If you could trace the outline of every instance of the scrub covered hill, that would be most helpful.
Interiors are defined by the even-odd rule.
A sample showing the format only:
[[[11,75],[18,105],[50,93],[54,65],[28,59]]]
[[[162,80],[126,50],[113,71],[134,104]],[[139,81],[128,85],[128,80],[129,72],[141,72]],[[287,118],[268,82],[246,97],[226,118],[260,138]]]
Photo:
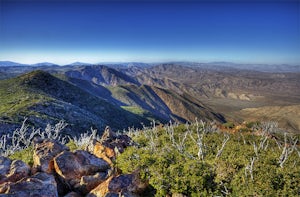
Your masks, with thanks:
[[[26,117],[28,118],[27,122],[37,127],[43,127],[48,123],[52,123],[62,119],[64,119],[69,125],[67,130],[70,135],[85,131],[91,127],[102,129],[107,125],[111,125],[112,128],[121,129],[134,125],[140,125],[141,122],[149,123],[149,120],[125,110],[117,106],[110,103],[103,99],[90,94],[87,92],[73,85],[46,72],[37,70],[18,77],[0,81],[0,100],[1,104],[0,109],[0,115],[3,129],[0,129],[4,132],[6,126],[10,124],[18,125]]]

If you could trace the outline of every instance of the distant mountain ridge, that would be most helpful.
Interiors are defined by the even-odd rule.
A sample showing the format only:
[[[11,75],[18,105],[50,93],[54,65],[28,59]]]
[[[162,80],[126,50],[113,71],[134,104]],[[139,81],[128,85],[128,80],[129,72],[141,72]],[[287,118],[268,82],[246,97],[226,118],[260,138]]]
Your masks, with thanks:
[[[23,64],[10,61],[0,61],[0,67],[4,67],[17,66],[30,66],[27,64]]]
[[[165,64],[180,65],[195,67],[214,69],[220,70],[221,69],[232,68],[242,70],[248,70],[266,72],[300,72],[300,65],[278,64],[254,64],[256,63],[248,64],[244,63],[222,62],[210,62],[206,63],[200,62],[176,61],[172,62],[172,61],[168,62],[154,63],[132,62],[100,62],[95,64],[82,62],[75,62],[68,64],[63,65],[59,65],[54,63],[46,62],[37,63],[33,64],[26,64],[18,63],[11,61],[0,61],[0,67],[23,66],[83,66],[104,65],[118,69],[123,69],[135,67],[148,68],[157,65]]]
[[[13,80],[20,75],[39,69],[51,74],[63,81],[76,87],[75,93],[79,89],[85,92],[80,94],[99,99],[130,113],[134,115],[138,118],[142,118],[145,122],[153,120],[164,122],[171,120],[184,122],[194,120],[195,118],[209,120],[213,120],[218,122],[231,121],[241,122],[251,118],[249,114],[244,113],[243,109],[273,106],[277,109],[276,106],[291,106],[287,109],[293,108],[300,104],[300,72],[266,72],[223,66],[219,66],[216,64],[228,64],[225,62],[216,62],[207,64],[203,63],[185,62],[175,62],[171,63],[152,64],[120,65],[94,65],[42,66],[20,66],[0,67],[0,79],[9,79]],[[293,118],[293,123],[288,123],[286,118],[281,119],[279,116],[281,125],[290,127],[293,131],[300,127],[300,118]],[[264,116],[264,120],[270,119],[276,121],[274,116]],[[67,88],[59,94],[69,94],[68,88]],[[60,89],[66,86],[66,83],[58,85]],[[82,110],[83,104],[81,104],[78,109]],[[87,99],[82,97],[79,101]],[[0,80],[1,83],[7,80]],[[62,100],[67,103],[70,101]]]

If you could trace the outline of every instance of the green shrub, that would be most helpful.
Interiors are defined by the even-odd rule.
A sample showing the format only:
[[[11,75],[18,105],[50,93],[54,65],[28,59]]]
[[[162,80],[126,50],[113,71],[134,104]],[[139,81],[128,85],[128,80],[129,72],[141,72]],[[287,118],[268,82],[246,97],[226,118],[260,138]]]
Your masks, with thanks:
[[[228,129],[233,129],[235,126],[233,122],[227,122],[223,124],[224,127]]]
[[[15,160],[21,160],[28,164],[28,165],[32,166],[33,164],[33,147],[31,146],[26,149],[25,149],[18,151],[14,152],[13,154],[9,156],[10,159]]]
[[[236,134],[227,134],[230,138],[226,144],[220,156],[216,157],[225,139],[222,133],[210,132],[202,126],[195,126],[195,124],[188,127],[191,132],[187,132],[187,128],[185,125],[164,127],[163,129],[150,129],[135,134],[133,138],[139,146],[127,148],[117,159],[116,166],[121,169],[124,173],[130,173],[139,168],[141,178],[149,180],[153,193],[157,196],[164,196],[179,193],[189,196],[222,196],[226,194],[230,196],[298,196],[300,185],[300,158],[297,152],[293,151],[289,156],[282,169],[278,162],[284,148],[279,148],[274,139],[268,139],[263,144],[264,136],[258,136],[250,134],[234,133]],[[199,140],[197,137],[197,128],[199,136],[203,135],[202,141],[203,155],[203,160],[197,156],[199,149]],[[254,157],[253,169],[252,171],[253,181],[251,178],[249,168],[251,161]],[[257,152],[254,151],[254,146],[257,146]]]
[[[75,140],[71,140],[65,145],[71,150],[69,151],[73,151],[78,150],[78,148],[75,142],[73,141]]]
[[[261,123],[258,121],[251,121],[253,122],[248,122],[246,123],[246,127],[250,129],[254,126],[256,125],[260,125]]]

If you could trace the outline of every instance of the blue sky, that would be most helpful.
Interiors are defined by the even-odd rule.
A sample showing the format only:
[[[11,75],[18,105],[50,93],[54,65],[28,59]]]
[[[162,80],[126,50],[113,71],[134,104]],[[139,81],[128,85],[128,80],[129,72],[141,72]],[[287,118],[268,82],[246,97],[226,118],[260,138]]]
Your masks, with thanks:
[[[221,61],[228,61],[246,63],[280,63],[300,64],[300,1],[177,1],[99,1],[93,0],[85,1],[81,0],[58,1],[0,0],[0,60],[9,60],[23,63],[52,62],[60,64],[65,64],[77,61],[95,63],[113,61],[134,61],[149,62],[172,61],[196,61],[200,62]]]

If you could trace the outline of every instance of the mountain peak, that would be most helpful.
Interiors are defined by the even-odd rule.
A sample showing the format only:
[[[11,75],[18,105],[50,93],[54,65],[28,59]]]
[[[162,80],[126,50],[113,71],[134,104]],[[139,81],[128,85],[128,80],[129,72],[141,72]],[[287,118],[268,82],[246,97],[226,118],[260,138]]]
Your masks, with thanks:
[[[32,64],[32,66],[57,66],[59,65],[49,62],[42,62],[40,63]]]
[[[26,64],[16,63],[18,62],[6,61],[0,61],[0,67],[4,67],[15,66],[23,66]]]
[[[21,76],[20,75],[21,83],[24,84],[36,86],[45,86],[49,85],[48,82],[53,82],[55,77],[50,74],[47,72],[40,70],[36,70],[29,73],[25,74]]]
[[[89,63],[79,62],[74,62],[70,64],[66,64],[69,66],[76,66],[89,65],[93,65]]]

